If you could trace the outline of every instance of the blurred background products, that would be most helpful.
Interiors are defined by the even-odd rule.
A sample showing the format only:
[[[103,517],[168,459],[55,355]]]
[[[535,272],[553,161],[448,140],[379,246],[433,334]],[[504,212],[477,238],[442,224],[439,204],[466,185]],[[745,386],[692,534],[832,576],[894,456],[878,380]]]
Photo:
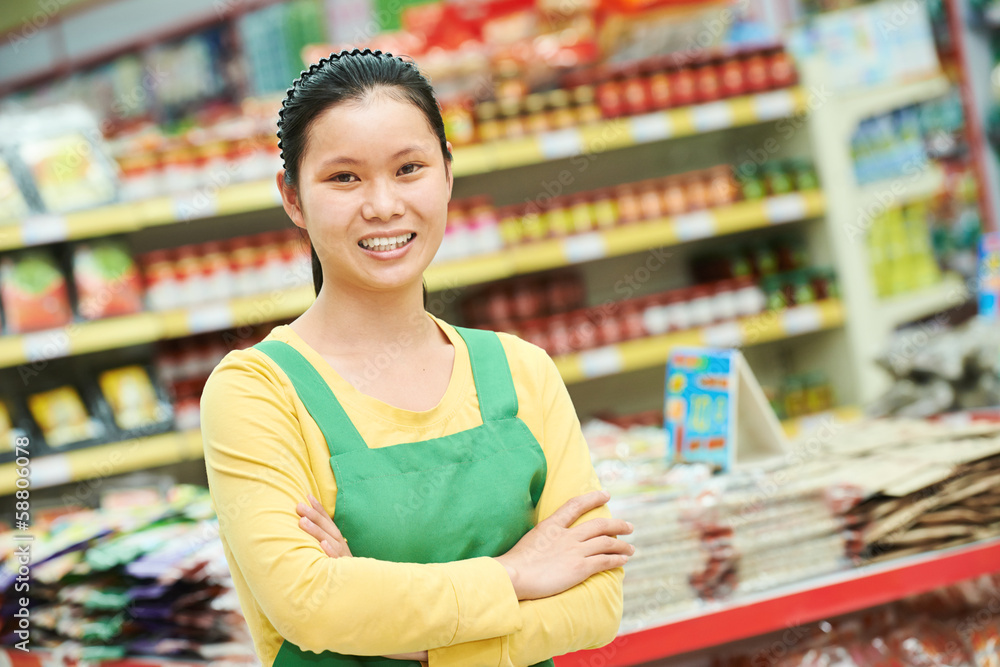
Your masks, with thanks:
[[[2,649],[15,667],[74,664],[257,664],[221,548],[202,461],[199,402],[207,377],[228,352],[252,346],[308,308],[315,297],[307,238],[286,219],[274,178],[281,165],[274,125],[286,90],[308,64],[343,48],[370,47],[413,58],[434,85],[453,150],[454,187],[441,248],[425,275],[427,310],[453,323],[515,334],[550,353],[574,402],[600,482],[612,493],[612,512],[633,522],[636,553],[627,565],[622,637],[601,652],[556,658],[556,664],[778,666],[993,665],[1000,652],[993,620],[1000,558],[1000,339],[996,315],[999,110],[997,5],[963,0],[677,2],[662,0],[532,1],[261,0],[227,3],[14,2],[0,14],[0,298],[0,497]],[[667,358],[679,348],[738,350],[751,374],[736,387],[703,368],[690,376],[726,397],[698,413],[713,433],[706,446],[771,451],[766,461],[725,467],[690,462],[666,446]],[[28,662],[14,646],[18,538],[32,534],[32,654]]]

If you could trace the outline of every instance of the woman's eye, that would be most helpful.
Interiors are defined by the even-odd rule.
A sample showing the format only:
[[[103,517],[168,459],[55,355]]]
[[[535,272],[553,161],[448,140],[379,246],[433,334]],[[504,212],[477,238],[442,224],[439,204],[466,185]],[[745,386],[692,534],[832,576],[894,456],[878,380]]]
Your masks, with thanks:
[[[354,179],[354,175],[349,173],[341,173],[333,176],[331,180],[340,183],[350,183]]]
[[[400,172],[404,175],[412,174],[420,168],[420,165],[413,163],[409,163],[404,165],[400,168]]]

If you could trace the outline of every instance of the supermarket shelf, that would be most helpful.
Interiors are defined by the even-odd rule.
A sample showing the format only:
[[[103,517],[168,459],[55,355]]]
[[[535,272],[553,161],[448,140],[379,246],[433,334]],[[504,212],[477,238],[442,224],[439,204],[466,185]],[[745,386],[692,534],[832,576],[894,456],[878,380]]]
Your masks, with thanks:
[[[796,418],[783,420],[781,424],[786,436],[791,439],[795,439],[808,433],[818,427],[832,423],[844,424],[859,420],[863,417],[863,410],[857,406],[842,406],[829,410]]]
[[[738,601],[712,606],[701,612],[668,619],[660,626],[619,636],[614,642],[600,649],[578,652],[555,659],[557,667],[582,667],[599,663],[608,667],[625,667],[674,656],[731,642],[791,628],[876,606],[987,574],[1000,572],[1000,538],[975,544],[916,556],[818,578]]]
[[[853,125],[866,118],[890,112],[896,109],[936,98],[947,93],[951,85],[946,76],[938,75],[902,84],[891,84],[866,88],[860,88],[839,96],[837,109],[843,121]]]
[[[295,289],[273,292],[190,308],[159,312],[149,312],[83,323],[75,323],[67,326],[28,334],[0,336],[0,367],[7,367],[156,341],[272,321],[295,316],[303,312],[314,300],[313,286],[304,286]]]
[[[458,177],[592,153],[787,117],[807,109],[808,94],[799,87],[602,122],[587,126],[544,133],[530,137],[457,148],[454,152],[454,174]],[[208,187],[187,193],[141,201],[121,203],[63,215],[36,215],[13,225],[0,226],[0,251],[45,244],[129,232],[172,223],[275,208],[282,204],[273,178],[221,187]]]
[[[881,299],[879,310],[891,329],[961,305],[973,297],[959,275],[949,273],[944,275],[940,283],[924,289]]]
[[[33,489],[49,487],[65,483],[106,477],[129,472],[203,458],[203,449],[200,431],[194,430],[143,437],[56,454],[32,458],[30,465],[30,482]],[[12,494],[15,490],[15,463],[0,464],[0,495]]]
[[[931,198],[940,192],[944,185],[944,174],[942,169],[933,163],[916,174],[903,174],[896,178],[869,184],[862,187],[859,197],[859,210],[876,217],[877,207],[881,205],[882,209]]]
[[[206,188],[183,194],[134,202],[126,202],[63,215],[40,215],[27,218],[16,225],[0,226],[0,250],[4,250],[128,232],[174,223],[272,208],[280,206],[280,197],[273,179],[236,184],[222,188]]]
[[[843,324],[843,307],[839,300],[831,300],[775,311],[767,311],[758,315],[709,327],[632,340],[579,353],[556,356],[554,360],[566,384],[576,383],[599,377],[641,369],[665,365],[670,349],[680,346],[741,347],[789,338],[797,335],[834,328]]]
[[[811,190],[752,201],[745,201],[726,206],[650,221],[620,226],[604,230],[526,244],[494,253],[430,265],[425,274],[425,281],[430,292],[496,280],[512,276],[673,245],[704,238],[719,236],[820,216],[825,211],[825,201],[821,190]]]
[[[641,115],[603,121],[586,126],[542,133],[531,137],[504,140],[457,148],[453,153],[453,172],[456,177],[478,174],[610,150],[733,127],[739,127],[787,117],[808,110],[808,92],[797,87]]]

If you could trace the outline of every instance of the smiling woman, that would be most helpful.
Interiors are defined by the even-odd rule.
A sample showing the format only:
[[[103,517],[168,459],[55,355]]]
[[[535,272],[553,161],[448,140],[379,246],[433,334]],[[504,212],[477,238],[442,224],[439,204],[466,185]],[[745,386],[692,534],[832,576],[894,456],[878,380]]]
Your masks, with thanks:
[[[313,66],[290,88],[278,122],[284,168],[276,177],[291,222],[307,231],[313,248],[317,299],[304,314],[251,349],[231,352],[212,373],[202,397],[202,427],[209,484],[219,517],[223,547],[258,654],[265,667],[368,665],[549,665],[554,655],[608,644],[616,635],[622,612],[622,567],[633,548],[616,536],[631,532],[630,524],[610,518],[567,390],[545,352],[510,335],[454,327],[424,311],[421,278],[442,241],[452,187],[451,155],[433,90],[414,64],[376,50],[337,53]],[[393,357],[373,373],[372,358]]]

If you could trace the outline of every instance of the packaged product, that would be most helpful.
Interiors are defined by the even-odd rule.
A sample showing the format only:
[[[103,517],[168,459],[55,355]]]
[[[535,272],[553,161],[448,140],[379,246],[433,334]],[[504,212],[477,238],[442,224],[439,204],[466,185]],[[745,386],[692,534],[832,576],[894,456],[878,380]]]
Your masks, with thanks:
[[[0,295],[8,331],[12,333],[21,333],[66,325],[73,319],[66,280],[55,258],[48,250],[32,249],[0,258]]]
[[[18,424],[18,417],[13,405],[9,400],[0,397],[0,457],[4,458],[13,457],[16,450],[15,448],[18,443],[18,438],[24,438],[28,435],[27,431]],[[23,439],[20,444],[24,444]]]
[[[0,140],[31,178],[40,203],[47,213],[62,213],[112,202],[117,197],[117,166],[107,154],[96,118],[89,110],[79,105],[65,105],[34,111],[29,114],[10,114],[0,119]]]
[[[155,387],[146,369],[139,365],[131,365],[105,371],[98,376],[98,382],[103,396],[110,407],[116,424],[121,430],[127,430],[151,426],[163,422],[169,414],[169,410],[159,398]]]
[[[78,310],[81,317],[90,320],[134,313],[142,310],[142,289],[139,271],[124,242],[110,239],[78,244],[73,251],[73,275],[78,297]]]
[[[100,421],[90,415],[79,393],[75,387],[67,385],[28,396],[29,409],[33,418],[38,425],[48,447],[59,448],[71,444],[101,437],[104,433],[104,426]]]
[[[0,155],[0,225],[9,224],[16,224],[18,220],[29,213],[29,206],[21,191],[8,162]]]

